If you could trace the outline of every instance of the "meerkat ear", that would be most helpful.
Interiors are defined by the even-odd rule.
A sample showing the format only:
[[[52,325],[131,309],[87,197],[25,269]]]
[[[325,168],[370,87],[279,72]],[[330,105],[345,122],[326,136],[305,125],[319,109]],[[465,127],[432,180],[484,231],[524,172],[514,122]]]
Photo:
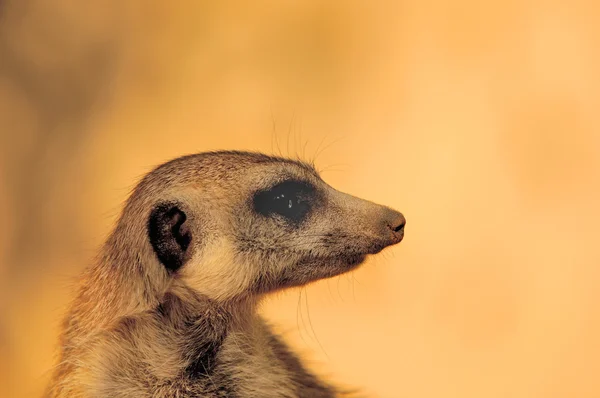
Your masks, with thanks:
[[[152,211],[149,218],[148,227],[149,240],[159,260],[165,267],[168,271],[173,272],[180,268],[184,263],[186,256],[192,237],[186,214],[176,204],[170,203],[162,203],[155,207]]]

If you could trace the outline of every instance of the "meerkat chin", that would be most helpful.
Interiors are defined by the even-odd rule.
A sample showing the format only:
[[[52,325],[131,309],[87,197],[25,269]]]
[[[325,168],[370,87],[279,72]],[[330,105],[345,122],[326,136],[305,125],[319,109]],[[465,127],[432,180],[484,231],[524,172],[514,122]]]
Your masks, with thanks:
[[[103,246],[96,260],[82,275],[78,292],[63,323],[60,358],[46,396],[54,398],[123,397],[262,397],[336,397],[343,393],[310,373],[256,312],[256,304],[265,294],[335,276],[356,268],[365,258],[401,241],[404,233],[405,218],[397,211],[338,191],[325,183],[312,166],[304,162],[250,152],[222,151],[185,156],[159,166],[144,177],[128,199],[114,229]]]

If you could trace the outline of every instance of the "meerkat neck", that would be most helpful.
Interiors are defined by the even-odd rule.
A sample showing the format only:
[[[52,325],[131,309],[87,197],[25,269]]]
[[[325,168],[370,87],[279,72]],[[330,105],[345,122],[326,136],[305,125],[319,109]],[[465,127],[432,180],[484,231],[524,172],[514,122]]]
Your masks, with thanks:
[[[204,308],[208,306],[227,314],[233,318],[244,318],[251,317],[257,312],[257,308],[262,298],[257,295],[247,295],[225,301],[218,301],[207,297],[182,284],[178,280],[174,280],[169,286],[168,291],[165,295],[174,295],[184,302],[193,307]]]
[[[92,334],[96,331],[104,329],[126,317],[154,310],[169,302],[178,302],[177,308],[183,310],[189,316],[203,316],[207,312],[221,314],[230,328],[243,328],[254,321],[257,315],[257,308],[263,296],[249,295],[226,301],[216,301],[200,294],[164,273],[147,273],[148,265],[142,263],[140,253],[124,250],[118,250],[118,258],[114,257],[115,250],[105,250],[93,267],[88,270],[79,289],[79,296],[74,307],[72,320],[76,320],[77,326],[76,331],[79,336]]]
[[[76,326],[79,334],[94,333],[92,329],[99,330],[105,328],[120,318],[154,308],[168,287],[169,282],[167,273],[160,269],[155,270],[151,269],[148,259],[150,254],[135,248],[145,246],[138,244],[126,244],[132,240],[119,238],[126,231],[122,231],[117,228],[109,238],[96,261],[86,271],[80,285],[78,296],[72,309],[72,320],[76,322]]]

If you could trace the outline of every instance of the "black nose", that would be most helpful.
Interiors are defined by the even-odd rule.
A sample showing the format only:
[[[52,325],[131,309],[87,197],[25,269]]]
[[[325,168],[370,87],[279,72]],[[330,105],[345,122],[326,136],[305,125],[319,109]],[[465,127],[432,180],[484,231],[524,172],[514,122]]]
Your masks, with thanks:
[[[401,213],[394,211],[392,212],[391,212],[387,221],[387,227],[396,234],[402,234],[406,223],[406,219],[405,218]]]

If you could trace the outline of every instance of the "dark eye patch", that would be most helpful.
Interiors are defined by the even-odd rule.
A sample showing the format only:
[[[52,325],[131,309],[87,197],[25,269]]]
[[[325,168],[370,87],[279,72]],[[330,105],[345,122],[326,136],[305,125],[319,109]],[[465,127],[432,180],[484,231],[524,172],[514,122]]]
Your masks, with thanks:
[[[292,180],[287,180],[267,190],[257,192],[253,200],[255,212],[267,216],[278,215],[294,223],[298,223],[305,219],[311,208],[316,195],[316,190],[312,185],[302,181]]]

